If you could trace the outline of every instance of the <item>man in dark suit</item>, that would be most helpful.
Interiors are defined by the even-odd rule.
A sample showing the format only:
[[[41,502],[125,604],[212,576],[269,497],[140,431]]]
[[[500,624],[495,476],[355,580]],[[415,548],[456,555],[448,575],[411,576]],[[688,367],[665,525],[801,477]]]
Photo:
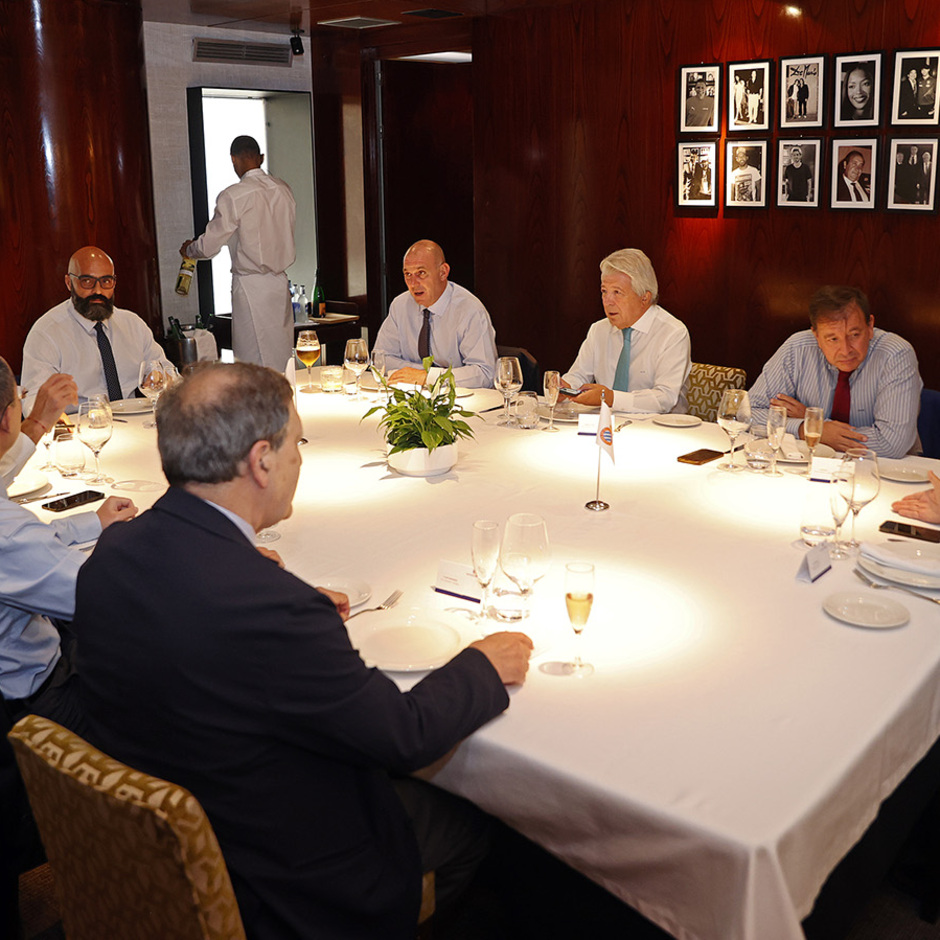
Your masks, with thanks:
[[[75,629],[82,637],[79,658],[90,739],[115,758],[189,788],[207,811],[226,860],[249,937],[255,938],[413,938],[424,866],[440,869],[443,860],[425,855],[389,774],[407,775],[443,756],[461,740],[509,706],[504,684],[523,682],[532,644],[522,633],[500,633],[478,641],[405,693],[377,669],[367,668],[351,644],[342,619],[349,607],[344,595],[327,596],[285,571],[254,547],[254,533],[289,516],[301,462],[298,446],[302,431],[288,382],[271,370],[245,363],[204,363],[161,397],[157,413],[158,443],[169,492],[117,537],[101,541],[79,577]]]
[[[870,181],[870,176],[863,175],[862,171],[865,165],[865,157],[859,150],[851,150],[841,162],[841,172],[837,181],[837,202],[841,204],[858,203],[871,206]]]

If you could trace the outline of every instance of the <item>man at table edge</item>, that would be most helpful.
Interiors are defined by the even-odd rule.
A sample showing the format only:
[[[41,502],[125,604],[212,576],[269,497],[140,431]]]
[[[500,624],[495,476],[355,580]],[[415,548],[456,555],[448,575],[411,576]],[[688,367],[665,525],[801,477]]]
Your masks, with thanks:
[[[880,456],[899,458],[911,452],[918,444],[917,419],[923,386],[913,346],[898,335],[875,328],[867,296],[858,288],[828,284],[815,292],[809,303],[810,329],[791,335],[766,364],[750,391],[753,428],[765,428],[770,404],[787,408],[787,432],[802,438],[805,409],[809,406],[823,407],[825,421],[821,442],[840,452],[858,446],[870,448]]]
[[[688,327],[658,304],[658,282],[649,258],[640,249],[628,248],[611,253],[601,263],[601,297],[606,318],[592,324],[573,365],[561,378],[563,388],[582,388],[581,394],[571,399],[578,404],[597,406],[603,400],[616,411],[632,413],[686,413],[688,378],[691,367],[690,340]]]

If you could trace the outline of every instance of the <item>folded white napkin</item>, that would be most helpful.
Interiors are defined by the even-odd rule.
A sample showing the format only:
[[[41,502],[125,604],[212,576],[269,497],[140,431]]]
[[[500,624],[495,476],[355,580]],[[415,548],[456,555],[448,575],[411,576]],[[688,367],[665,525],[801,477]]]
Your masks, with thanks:
[[[920,574],[940,577],[940,546],[922,545],[906,542],[892,542],[872,543],[864,542],[860,550],[861,555],[881,565]]]
[[[799,461],[807,459],[807,453],[800,447],[798,442],[794,435],[787,433],[784,437],[781,447],[781,451],[787,460]]]

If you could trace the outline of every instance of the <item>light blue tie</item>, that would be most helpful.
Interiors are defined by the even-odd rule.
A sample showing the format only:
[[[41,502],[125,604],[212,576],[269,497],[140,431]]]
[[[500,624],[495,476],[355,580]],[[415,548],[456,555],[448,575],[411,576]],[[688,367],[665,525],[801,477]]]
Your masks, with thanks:
[[[613,385],[613,389],[619,391],[629,391],[629,373],[631,346],[632,327],[622,329],[623,339],[623,345],[616,369]]]

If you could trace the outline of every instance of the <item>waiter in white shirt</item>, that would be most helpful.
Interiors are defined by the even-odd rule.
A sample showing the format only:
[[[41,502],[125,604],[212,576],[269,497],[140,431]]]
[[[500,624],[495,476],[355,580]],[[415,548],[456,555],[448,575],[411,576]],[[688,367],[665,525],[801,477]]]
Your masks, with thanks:
[[[264,158],[256,140],[248,135],[235,138],[230,147],[231,161],[240,181],[219,193],[213,217],[200,237],[185,241],[180,248],[181,256],[202,260],[212,258],[227,244],[231,252],[232,270],[233,349],[235,358],[282,370],[293,346],[293,321],[286,269],[295,261],[294,225],[296,209],[294,197],[288,184],[265,173],[261,168]]]
[[[649,258],[640,249],[621,249],[601,261],[601,296],[606,318],[592,325],[573,365],[560,381],[563,387],[584,389],[572,400],[580,404],[596,406],[603,400],[616,411],[639,413],[685,413],[690,367],[690,337],[685,325],[658,305],[658,282]]]

